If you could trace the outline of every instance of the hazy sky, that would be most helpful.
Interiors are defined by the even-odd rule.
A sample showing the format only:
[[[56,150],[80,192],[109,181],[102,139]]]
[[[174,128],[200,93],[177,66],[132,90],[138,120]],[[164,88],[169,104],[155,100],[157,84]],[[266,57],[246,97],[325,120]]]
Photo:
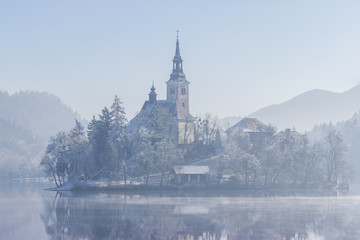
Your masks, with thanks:
[[[360,83],[360,1],[249,1],[130,1],[56,0],[32,1],[2,0],[0,4],[0,88],[11,93],[21,90],[47,91],[56,95],[87,119],[101,111],[102,107],[111,105],[115,93],[121,98],[130,120],[148,97],[153,79],[159,99],[165,99],[166,82],[169,78],[172,67],[171,61],[175,53],[176,30],[180,30],[180,49],[184,64],[184,71],[190,84],[190,110],[193,114],[211,112],[221,117],[248,114],[267,105],[281,102],[310,89],[319,88],[339,92],[344,91]]]

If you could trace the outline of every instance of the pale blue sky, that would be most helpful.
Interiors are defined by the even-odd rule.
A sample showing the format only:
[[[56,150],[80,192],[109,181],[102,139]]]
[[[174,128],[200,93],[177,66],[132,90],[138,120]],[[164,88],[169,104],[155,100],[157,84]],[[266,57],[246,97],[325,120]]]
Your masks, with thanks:
[[[281,102],[305,91],[317,88],[340,92],[348,89],[360,83],[360,1],[177,1],[128,1],[56,0],[32,1],[2,0],[0,4],[0,88],[12,93],[21,90],[47,91],[56,95],[87,119],[98,114],[103,106],[111,104],[115,93],[121,98],[128,113],[128,119],[132,118],[148,97],[153,79],[160,100],[165,98],[165,84],[171,72],[171,61],[175,52],[176,30],[180,29],[180,48],[186,76],[190,83],[190,110],[193,114],[211,112],[221,117],[248,114],[267,105]]]

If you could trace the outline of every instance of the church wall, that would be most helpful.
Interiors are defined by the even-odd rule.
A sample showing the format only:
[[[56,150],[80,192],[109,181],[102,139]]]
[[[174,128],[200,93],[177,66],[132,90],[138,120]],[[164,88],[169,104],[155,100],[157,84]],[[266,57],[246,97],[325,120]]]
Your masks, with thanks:
[[[188,113],[189,111],[189,87],[188,82],[184,83],[172,81],[167,83],[167,100],[174,100],[178,102],[183,106],[183,102],[186,109]]]
[[[178,89],[175,83],[173,82],[171,83],[167,83],[167,100],[175,100],[175,101],[177,100],[178,90]]]
[[[178,97],[177,101],[179,101],[182,107],[183,106],[183,102],[185,106],[184,106],[186,109],[188,113],[189,111],[189,89],[188,85],[184,85],[186,84],[182,85],[178,85]],[[184,95],[183,93],[182,95],[182,89],[186,90],[185,91]]]

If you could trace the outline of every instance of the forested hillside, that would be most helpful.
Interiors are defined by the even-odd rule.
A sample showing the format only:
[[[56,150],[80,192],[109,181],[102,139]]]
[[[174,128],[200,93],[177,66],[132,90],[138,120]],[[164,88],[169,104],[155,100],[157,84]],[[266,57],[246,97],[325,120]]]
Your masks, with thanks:
[[[78,114],[69,107],[64,104],[57,96],[44,92],[24,91],[16,93],[12,95],[9,94],[5,91],[0,91],[0,118],[8,121],[15,122],[18,126],[31,131],[33,135],[38,137],[42,141],[46,142],[50,137],[60,130],[68,130],[73,126],[74,120],[79,118]]]
[[[79,116],[71,108],[62,103],[60,99],[54,95],[48,93],[28,91],[20,92],[11,95],[4,91],[0,91],[0,177],[30,177],[43,175],[39,166],[41,157],[45,151],[45,147],[50,136],[61,130],[69,130]]]
[[[39,161],[42,151],[44,148],[44,144],[41,144],[38,139],[35,139],[29,130],[26,130],[18,126],[14,123],[6,120],[0,119],[0,177],[24,177],[39,176],[41,172],[39,168]]]

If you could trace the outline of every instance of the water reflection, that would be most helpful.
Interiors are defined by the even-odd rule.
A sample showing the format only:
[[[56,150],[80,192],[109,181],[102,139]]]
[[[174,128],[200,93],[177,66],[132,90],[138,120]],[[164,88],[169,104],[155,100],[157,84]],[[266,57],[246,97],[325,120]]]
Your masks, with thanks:
[[[356,197],[231,197],[226,196],[212,197],[197,196],[191,197],[185,196],[134,195],[112,194],[65,194],[57,193],[53,200],[45,202],[45,211],[40,215],[50,239],[360,239],[360,198]]]
[[[116,196],[104,194],[97,196],[80,197],[74,196],[70,197],[62,194],[57,194],[52,203],[48,203],[46,210],[42,217],[47,233],[54,239],[67,239],[71,238],[80,239],[177,239],[187,235],[197,236],[202,235],[204,231],[210,236],[215,236],[219,234],[215,224],[206,216],[201,216],[193,215],[189,216],[183,215],[174,215],[174,205],[168,204],[155,205],[150,201],[138,196],[132,197],[121,195]]]

